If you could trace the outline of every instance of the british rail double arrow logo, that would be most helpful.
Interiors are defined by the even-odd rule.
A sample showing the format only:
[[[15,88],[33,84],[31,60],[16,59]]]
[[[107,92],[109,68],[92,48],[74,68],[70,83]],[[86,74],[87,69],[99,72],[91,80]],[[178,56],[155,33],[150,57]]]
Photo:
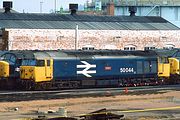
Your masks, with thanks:
[[[93,77],[89,74],[95,74],[96,72],[96,70],[89,70],[92,68],[96,68],[96,65],[92,64],[92,65],[85,61],[82,61],[80,62],[84,64],[82,65],[77,65],[77,69],[80,68],[85,68],[81,71],[77,71],[77,74],[82,74],[87,77]]]

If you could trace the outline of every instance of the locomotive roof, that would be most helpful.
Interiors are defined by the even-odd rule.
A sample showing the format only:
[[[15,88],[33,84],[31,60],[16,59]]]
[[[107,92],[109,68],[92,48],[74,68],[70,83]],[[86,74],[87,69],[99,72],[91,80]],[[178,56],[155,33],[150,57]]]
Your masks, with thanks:
[[[47,14],[27,13],[0,13],[0,28],[7,28],[28,29],[75,29],[76,25],[80,26],[77,28],[87,30],[89,30],[93,29],[98,30],[179,30],[179,28],[161,17],[153,16],[108,16],[86,15],[82,15],[74,14],[76,15],[64,14]]]
[[[31,50],[25,50],[23,51],[10,51],[6,53],[14,56],[18,59],[51,59],[49,58],[56,59],[69,59],[77,57],[78,58],[86,59],[96,57],[103,57],[107,56],[116,57],[120,56],[129,57],[141,56],[143,57],[147,56],[152,57],[157,55],[156,52],[152,51],[131,51],[113,50],[94,50],[90,51],[76,50],[78,51],[70,50],[49,50],[45,51]]]
[[[157,54],[159,56],[170,57],[174,57],[179,56],[180,58],[180,49],[176,48],[172,49],[158,49],[154,50]]]
[[[23,51],[17,50],[13,50],[11,51],[7,51],[2,54],[1,53],[1,57],[5,56],[6,55],[10,55],[11,57],[11,55],[18,59],[23,59],[30,58],[34,58],[34,53],[33,55],[32,51]]]

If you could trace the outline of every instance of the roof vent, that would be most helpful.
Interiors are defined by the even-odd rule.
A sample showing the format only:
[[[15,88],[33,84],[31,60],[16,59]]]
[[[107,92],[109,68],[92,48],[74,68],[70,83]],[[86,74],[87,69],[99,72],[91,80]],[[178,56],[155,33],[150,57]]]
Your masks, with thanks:
[[[135,16],[136,11],[137,13],[137,8],[134,6],[129,6],[129,10],[130,16]]]
[[[3,1],[3,8],[5,9],[5,13],[10,13],[11,7],[12,9],[12,3],[13,5],[12,1]]]
[[[71,15],[75,15],[77,10],[78,10],[78,4],[69,4],[69,8],[71,11]]]

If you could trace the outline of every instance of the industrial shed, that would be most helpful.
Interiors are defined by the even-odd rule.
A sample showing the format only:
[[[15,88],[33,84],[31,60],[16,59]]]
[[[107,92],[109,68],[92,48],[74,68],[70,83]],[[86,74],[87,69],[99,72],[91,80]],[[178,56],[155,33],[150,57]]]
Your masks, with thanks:
[[[0,13],[0,21],[1,33],[0,50],[22,50],[26,49],[31,50],[38,49],[42,50],[71,49],[80,49],[84,46],[91,45],[95,47],[95,49],[121,49],[132,50],[136,49],[141,50],[145,48],[148,49],[168,47],[180,47],[180,34],[178,34],[180,30],[178,27],[172,24],[164,19],[160,17],[155,17],[145,16],[147,17],[139,16],[99,16],[89,15],[67,14],[63,15],[59,14],[39,14],[17,13]]]

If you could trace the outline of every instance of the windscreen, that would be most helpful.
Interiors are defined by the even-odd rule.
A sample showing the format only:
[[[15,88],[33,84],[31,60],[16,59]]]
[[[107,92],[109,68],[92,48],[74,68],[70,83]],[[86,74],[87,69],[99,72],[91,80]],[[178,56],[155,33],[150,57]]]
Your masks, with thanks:
[[[30,59],[26,59],[22,61],[22,66],[37,66],[42,67],[40,66],[45,66],[45,61],[43,60],[38,60]]]
[[[10,64],[15,64],[16,61],[16,57],[12,54],[6,54],[2,56],[1,55],[1,60],[8,62]]]
[[[36,66],[36,60],[32,59],[24,59],[26,60],[22,60],[22,66]]]

